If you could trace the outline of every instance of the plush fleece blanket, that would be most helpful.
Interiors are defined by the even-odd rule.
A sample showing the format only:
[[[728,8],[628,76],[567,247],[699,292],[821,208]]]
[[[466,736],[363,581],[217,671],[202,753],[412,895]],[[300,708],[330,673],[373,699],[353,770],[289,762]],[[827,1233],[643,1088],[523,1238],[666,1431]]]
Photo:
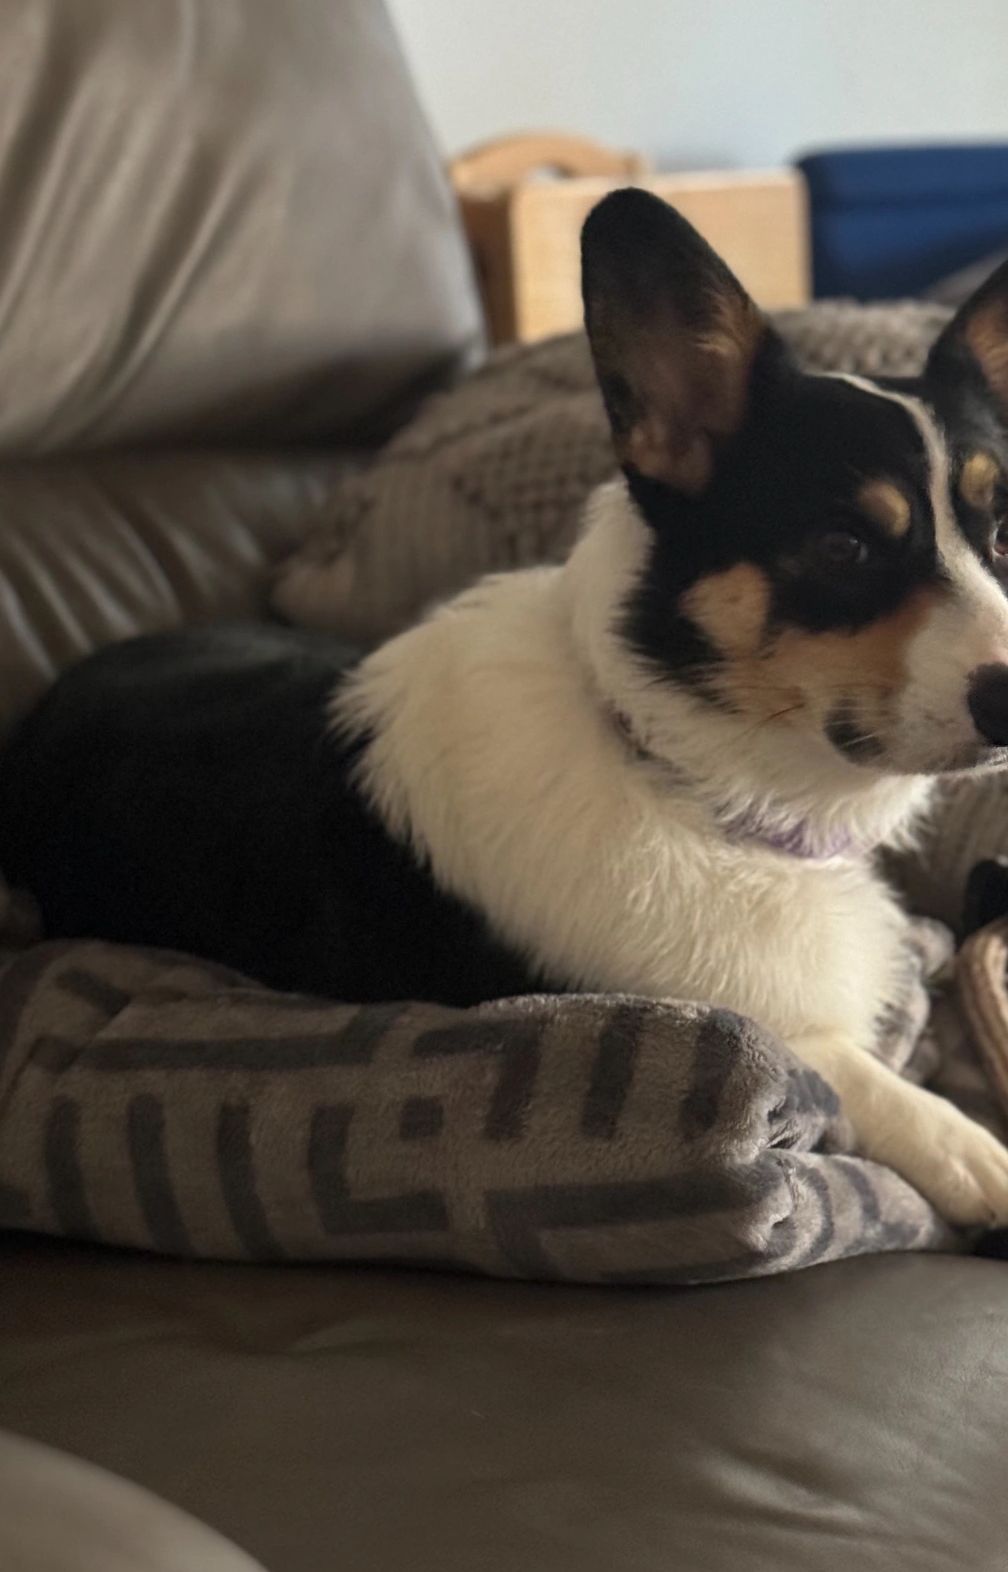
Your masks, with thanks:
[[[855,1155],[833,1091],[774,1038],[740,1017],[704,1005],[597,996],[526,997],[462,1011],[421,1004],[356,1007],[271,992],[214,966],[175,955],[83,942],[21,946],[28,915],[7,912],[10,946],[0,970],[0,1225],[187,1256],[264,1260],[394,1261],[542,1280],[678,1284],[763,1275],[866,1252],[961,1247],[924,1200],[896,1175]],[[939,925],[921,922],[908,951],[905,992],[880,1027],[879,1052],[910,1075],[927,1075],[971,1112],[996,1121],[981,1072],[947,998],[932,1006],[927,985],[947,962],[951,943]]]

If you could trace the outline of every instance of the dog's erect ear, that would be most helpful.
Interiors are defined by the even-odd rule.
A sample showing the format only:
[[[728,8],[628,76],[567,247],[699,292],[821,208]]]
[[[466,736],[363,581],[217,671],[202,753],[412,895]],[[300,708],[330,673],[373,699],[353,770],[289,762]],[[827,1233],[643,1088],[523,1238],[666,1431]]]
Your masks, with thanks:
[[[589,215],[582,233],[582,282],[586,325],[597,374],[621,464],[692,496],[702,492],[712,476],[718,443],[738,430],[746,415],[751,371],[767,325],[739,282],[692,226],[666,203],[641,189],[629,188],[609,194]]]
[[[928,359],[926,378],[936,381],[960,380],[966,375],[980,373],[987,390],[992,395],[1004,420],[1008,423],[1008,261],[1002,263],[961,307],[935,343]]]

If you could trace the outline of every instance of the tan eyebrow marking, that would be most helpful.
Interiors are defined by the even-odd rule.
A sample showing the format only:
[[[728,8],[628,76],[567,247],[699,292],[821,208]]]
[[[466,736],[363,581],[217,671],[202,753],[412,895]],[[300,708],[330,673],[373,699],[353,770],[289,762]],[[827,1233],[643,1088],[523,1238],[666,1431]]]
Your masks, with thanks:
[[[911,523],[911,507],[909,499],[894,482],[883,479],[875,479],[864,483],[857,496],[858,504],[871,519],[889,534],[899,537],[906,533]]]
[[[701,577],[682,597],[681,604],[686,614],[713,642],[722,653],[732,657],[751,656],[757,651],[765,627],[771,599],[771,587],[766,575],[754,565],[740,563],[730,568]]]
[[[982,451],[975,451],[964,463],[959,479],[958,486],[961,497],[968,505],[978,509],[989,509],[994,501],[995,488],[1000,477],[1000,467],[992,456]]]

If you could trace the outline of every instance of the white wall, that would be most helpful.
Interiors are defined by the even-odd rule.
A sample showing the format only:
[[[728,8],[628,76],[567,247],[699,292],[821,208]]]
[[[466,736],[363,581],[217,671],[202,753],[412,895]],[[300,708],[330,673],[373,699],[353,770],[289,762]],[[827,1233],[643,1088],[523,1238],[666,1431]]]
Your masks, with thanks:
[[[1008,0],[390,0],[430,116],[446,153],[510,130],[556,128],[583,132],[615,145],[640,148],[665,167],[759,166],[781,163],[813,145],[890,140],[1008,139]]]

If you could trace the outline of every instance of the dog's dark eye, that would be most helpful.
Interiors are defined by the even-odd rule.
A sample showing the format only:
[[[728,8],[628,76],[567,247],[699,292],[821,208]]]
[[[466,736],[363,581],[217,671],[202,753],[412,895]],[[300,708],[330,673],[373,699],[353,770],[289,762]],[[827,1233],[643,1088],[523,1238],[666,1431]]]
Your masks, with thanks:
[[[822,535],[817,542],[816,549],[818,558],[823,565],[834,568],[846,568],[862,566],[869,558],[869,547],[863,539],[852,532],[844,530],[832,530]],[[1008,532],[1006,532],[1006,550],[1008,550]]]
[[[991,542],[992,555],[997,558],[1008,558],[1008,518],[1003,518],[996,523]]]

